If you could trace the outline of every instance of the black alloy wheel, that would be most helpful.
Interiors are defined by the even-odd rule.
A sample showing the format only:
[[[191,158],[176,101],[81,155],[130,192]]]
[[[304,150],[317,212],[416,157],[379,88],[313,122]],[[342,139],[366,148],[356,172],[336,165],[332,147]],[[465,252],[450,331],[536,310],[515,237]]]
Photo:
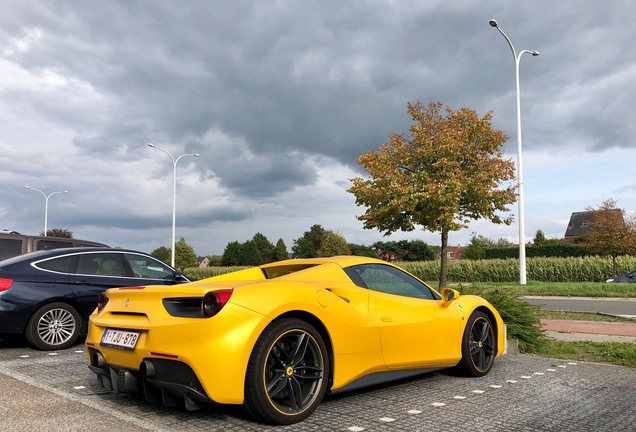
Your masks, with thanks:
[[[324,396],[329,378],[329,362],[326,347],[319,333],[309,323],[296,319],[282,319],[271,324],[263,333],[256,343],[248,365],[245,386],[245,406],[248,412],[261,421],[276,424],[292,424],[303,420],[313,413]]]
[[[462,341],[462,358],[458,366],[459,370],[465,375],[477,377],[484,376],[489,372],[493,365],[496,353],[496,345],[495,332],[491,320],[482,312],[476,311],[470,317],[465,329]]]

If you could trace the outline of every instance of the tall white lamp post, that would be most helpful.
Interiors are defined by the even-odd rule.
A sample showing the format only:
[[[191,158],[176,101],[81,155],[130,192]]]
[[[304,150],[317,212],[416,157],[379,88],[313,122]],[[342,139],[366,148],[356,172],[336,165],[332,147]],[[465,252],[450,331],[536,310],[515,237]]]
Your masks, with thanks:
[[[176,233],[176,206],[177,164],[181,158],[186,157],[197,157],[201,156],[197,153],[191,154],[185,154],[181,155],[175,159],[169,152],[148,142],[148,146],[154,148],[163,152],[167,154],[171,159],[173,163],[173,204],[172,227],[172,236],[171,259],[171,266],[175,268],[175,255]]]
[[[44,236],[47,236],[48,224],[48,201],[51,196],[55,194],[64,194],[69,192],[67,190],[61,191],[56,191],[51,193],[47,195],[42,191],[38,189],[34,188],[31,187],[27,185],[25,188],[36,191],[40,193],[44,196],[45,200],[45,207],[44,228]]]
[[[520,94],[519,73],[519,65],[521,57],[525,52],[534,56],[540,55],[538,51],[523,50],[517,54],[511,41],[507,35],[500,28],[496,20],[492,19],[488,22],[492,27],[496,28],[504,37],[510,46],[515,62],[516,90],[517,129],[517,142],[518,146],[517,159],[518,197],[519,239],[520,282],[520,285],[526,285],[526,261],[525,238],[524,206],[523,189],[522,141],[521,126]]]

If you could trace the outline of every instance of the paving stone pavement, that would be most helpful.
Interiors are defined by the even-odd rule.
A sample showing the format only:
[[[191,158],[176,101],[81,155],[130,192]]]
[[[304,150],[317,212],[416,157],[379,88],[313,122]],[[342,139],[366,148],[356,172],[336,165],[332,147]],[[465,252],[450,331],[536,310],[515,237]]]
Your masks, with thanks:
[[[542,319],[541,324],[548,336],[558,340],[568,341],[587,340],[597,342],[636,342],[636,320],[633,322],[609,322],[553,319]]]
[[[444,373],[429,374],[391,384],[328,397],[308,420],[300,424],[284,427],[274,427],[256,423],[247,418],[235,407],[214,406],[201,411],[189,412],[182,408],[167,408],[151,404],[132,396],[106,392],[98,386],[94,375],[86,366],[86,356],[81,345],[63,351],[50,353],[33,350],[27,347],[7,347],[0,344],[0,430],[13,432],[43,430],[78,431],[236,431],[451,431],[588,431],[601,432],[636,430],[636,369],[592,363],[563,361],[527,355],[506,355],[498,360],[490,374],[481,378],[463,378]]]

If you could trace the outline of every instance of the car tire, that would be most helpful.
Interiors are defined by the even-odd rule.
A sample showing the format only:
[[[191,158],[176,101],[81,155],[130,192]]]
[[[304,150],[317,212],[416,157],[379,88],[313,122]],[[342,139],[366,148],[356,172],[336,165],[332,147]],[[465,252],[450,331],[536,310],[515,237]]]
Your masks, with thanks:
[[[36,311],[29,321],[26,328],[25,335],[29,343],[36,348],[47,351],[64,349],[69,347],[74,344],[79,335],[81,327],[81,318],[78,312],[71,306],[65,303],[57,302],[43,306]]]
[[[490,319],[487,315],[479,311],[475,311],[470,317],[465,328],[462,340],[462,358],[457,367],[460,373],[465,376],[480,377],[486,375],[492,368],[496,354],[496,341],[494,328]]]
[[[257,341],[250,357],[246,374],[244,407],[254,417],[263,422],[280,425],[297,423],[307,418],[314,412],[324,396],[329,381],[330,365],[326,347],[322,338],[315,328],[306,322],[298,319],[282,319],[272,323],[263,332]]]

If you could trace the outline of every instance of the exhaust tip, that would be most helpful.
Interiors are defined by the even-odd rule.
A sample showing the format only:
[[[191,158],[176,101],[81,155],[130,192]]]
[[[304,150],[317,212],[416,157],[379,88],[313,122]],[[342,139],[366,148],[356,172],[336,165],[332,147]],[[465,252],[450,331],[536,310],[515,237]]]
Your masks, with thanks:
[[[141,362],[139,369],[140,372],[143,377],[153,377],[156,373],[154,365],[151,361],[147,360],[145,360]]]
[[[106,362],[102,354],[98,352],[96,352],[92,355],[91,360],[91,364],[96,367],[103,368],[106,364]]]

